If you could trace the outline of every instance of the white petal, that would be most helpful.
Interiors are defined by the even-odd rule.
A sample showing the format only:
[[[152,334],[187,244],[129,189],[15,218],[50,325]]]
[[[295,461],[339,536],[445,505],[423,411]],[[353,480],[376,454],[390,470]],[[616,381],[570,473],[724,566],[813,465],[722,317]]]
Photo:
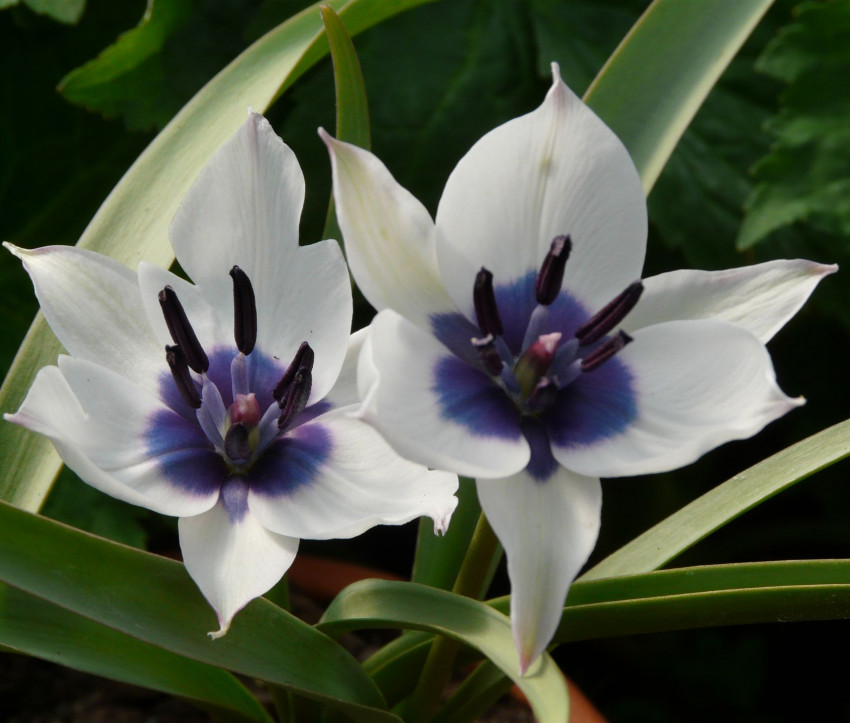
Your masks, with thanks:
[[[639,177],[625,147],[608,127],[563,84],[553,64],[553,86],[539,109],[496,128],[479,140],[461,160],[448,181],[437,212],[437,254],[443,282],[457,305],[468,317],[472,317],[472,286],[476,273],[483,265],[493,273],[496,285],[511,282],[537,271],[556,235],[570,234],[573,245],[562,286],[591,310],[598,309],[640,276],[645,251],[647,226],[646,205]]]
[[[59,340],[68,352],[77,357],[94,361],[136,381],[151,380],[161,369],[164,359],[144,313],[135,274],[124,266],[101,254],[66,246],[53,246],[32,250],[18,248],[6,243],[6,247],[22,260],[33,281],[39,302],[47,320]]]
[[[767,424],[803,403],[803,399],[790,399],[778,388],[771,360],[764,346],[748,331],[724,321],[699,320],[667,322],[636,331],[633,341],[616,356],[631,373],[635,400],[635,415],[623,431],[585,444],[570,444],[569,439],[560,439],[550,430],[553,455],[564,465],[578,473],[603,477],[627,476],[671,470],[693,462],[706,452],[730,440],[747,438],[758,432]]]
[[[720,271],[677,270],[643,280],[645,288],[639,303],[626,319],[622,327],[629,331],[670,320],[719,318],[741,326],[751,332],[762,342],[767,342],[798,311],[817,285],[824,277],[837,271],[837,265],[826,265],[804,260],[777,260],[750,266]]]
[[[217,614],[220,630],[209,635],[219,637],[227,632],[234,615],[253,599],[265,593],[279,581],[291,565],[297,553],[299,540],[273,533],[263,528],[253,515],[246,511],[239,519],[233,520],[221,500],[211,510],[200,515],[181,518],[178,524],[181,550],[187,570]]]
[[[295,537],[313,539],[347,538],[358,535],[378,524],[400,525],[424,515],[433,518],[436,531],[445,531],[457,503],[458,476],[446,472],[432,471],[399,457],[374,428],[351,416],[352,407],[323,415],[304,427],[320,427],[329,440],[327,457],[319,464],[316,473],[309,482],[286,489],[286,480],[277,494],[262,494],[264,486],[252,487],[249,499],[250,508],[264,526],[277,532]]]
[[[367,327],[352,334],[349,339],[349,344],[343,364],[334,386],[324,400],[337,408],[357,404],[360,400],[357,385],[357,363],[364,342],[370,329]]]
[[[48,366],[40,370],[20,409],[13,415],[4,415],[7,420],[19,424],[50,438],[64,462],[87,483],[112,497],[168,515],[196,514],[210,508],[216,498],[187,494],[164,479],[155,466],[146,462],[146,450],[140,435],[140,424],[133,414],[140,411],[139,407],[126,410],[126,415],[107,412],[105,416],[93,417],[108,406],[106,397],[94,390],[91,396],[85,395],[88,409],[84,409],[68,381],[58,367]],[[95,388],[105,381],[104,395],[109,393],[112,384],[126,382],[115,374],[90,363],[60,356],[64,372],[80,388],[80,373],[92,381]]]
[[[482,399],[480,386],[468,390],[462,383],[450,384],[437,373],[446,363],[464,366],[449,351],[431,336],[392,311],[386,309],[376,316],[360,356],[358,368],[358,386],[363,403],[361,413],[363,418],[378,429],[401,455],[421,464],[470,476],[499,477],[517,472],[527,465],[530,454],[528,443],[519,431],[519,419],[512,414],[511,404],[501,391]],[[484,373],[470,368],[472,376],[482,377]]]
[[[330,390],[344,358],[351,323],[352,303],[347,268],[337,242],[328,240],[302,247],[298,247],[298,226],[304,195],[304,177],[294,155],[261,115],[252,112],[244,125],[211,159],[183,200],[169,231],[179,261],[220,319],[231,319],[226,339],[232,339],[232,281],[228,274],[233,265],[239,265],[253,284],[257,307],[258,349],[287,363],[303,341],[308,341],[316,353],[311,400],[316,401]]]
[[[429,314],[455,311],[454,305],[445,292],[438,273],[434,237],[434,224],[428,212],[420,202],[396,182],[384,165],[370,152],[336,140],[320,129],[320,135],[328,147],[331,157],[336,211],[345,242],[347,257],[352,275],[366,298],[377,309],[392,308],[422,328],[429,328]]]
[[[602,499],[600,482],[597,478],[582,477],[559,466],[546,481],[537,481],[525,472],[504,479],[476,481],[479,501],[494,531],[505,549],[511,586],[511,622],[523,671],[546,649],[558,626],[569,587],[594,548],[599,531]]]

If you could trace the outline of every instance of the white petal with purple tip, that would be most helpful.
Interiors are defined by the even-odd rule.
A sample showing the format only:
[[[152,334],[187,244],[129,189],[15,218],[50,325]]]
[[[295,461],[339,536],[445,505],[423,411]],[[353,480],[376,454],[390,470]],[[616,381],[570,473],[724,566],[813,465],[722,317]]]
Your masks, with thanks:
[[[360,415],[377,428],[399,453],[411,460],[437,469],[450,469],[460,474],[481,477],[497,477],[523,469],[529,461],[529,445],[519,431],[519,417],[513,404],[485,373],[460,361],[430,335],[392,311],[386,310],[376,315],[360,356],[358,371],[358,384],[363,402]]]
[[[693,462],[710,449],[729,441],[749,437],[803,401],[787,397],[778,387],[770,358],[764,346],[749,332],[728,322],[714,320],[672,321],[638,330],[633,341],[615,357],[631,373],[635,416],[624,424],[620,432],[604,435],[586,444],[576,443],[555,428],[550,430],[553,455],[566,467],[581,474],[605,477],[627,476],[671,470]],[[562,411],[568,422],[569,408]],[[599,404],[607,404],[609,400],[600,398]]]
[[[547,648],[559,624],[568,589],[594,548],[599,531],[602,497],[599,479],[581,476],[557,466],[548,480],[538,482],[525,471],[504,479],[478,480],[476,484],[480,503],[494,531],[505,549],[511,586],[511,620],[522,671]]]
[[[233,616],[254,598],[261,596],[279,581],[292,564],[297,552],[299,540],[274,533],[266,529],[245,509],[233,516],[220,499],[212,509],[203,514],[191,517],[181,517],[178,523],[181,548],[186,569],[216,613],[220,629],[209,634],[215,639],[228,631]]]
[[[644,279],[644,292],[639,303],[623,323],[623,329],[630,331],[666,321],[686,319],[722,319],[743,327],[755,335],[762,343],[766,343],[802,306],[817,285],[824,277],[837,271],[837,265],[826,265],[804,260],[776,260],[750,266],[719,271],[677,270]]]
[[[320,134],[331,155],[335,201],[338,219],[345,240],[347,257],[352,275],[366,298],[376,309],[393,308],[421,327],[428,328],[430,314],[454,312],[454,305],[443,287],[437,266],[434,223],[424,206],[395,180],[380,160],[368,151],[334,139],[321,129]]]
[[[276,494],[265,493],[267,485],[254,485],[249,496],[249,507],[264,526],[279,533],[295,537],[315,539],[346,538],[358,535],[378,524],[402,524],[421,516],[432,517],[436,531],[445,531],[457,503],[458,478],[455,474],[430,470],[400,458],[373,428],[351,415],[355,407],[348,407],[322,415],[304,427],[320,427],[328,439],[327,454],[319,461],[310,480],[287,489],[285,480]]]
[[[460,309],[472,319],[471,288],[476,273],[482,265],[492,272],[496,284],[511,283],[540,267],[555,236],[570,235],[573,248],[565,269],[563,287],[588,308],[600,308],[641,274],[646,243],[647,223],[645,196],[636,170],[625,147],[608,127],[565,86],[553,64],[553,85],[539,109],[499,126],[480,139],[460,161],[449,178],[437,211],[437,255],[444,286]]]
[[[31,277],[43,312],[52,329],[68,352],[75,356],[93,361],[112,369],[129,379],[144,383],[154,378],[163,363],[163,357],[143,311],[135,274],[124,266],[103,255],[68,246],[50,246],[28,251],[5,243],[6,247],[22,260]]]

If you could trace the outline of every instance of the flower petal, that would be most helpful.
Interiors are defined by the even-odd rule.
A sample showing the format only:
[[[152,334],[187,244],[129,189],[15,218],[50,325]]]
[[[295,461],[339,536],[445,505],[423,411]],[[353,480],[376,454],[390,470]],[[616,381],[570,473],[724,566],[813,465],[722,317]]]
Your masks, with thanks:
[[[494,531],[505,549],[511,586],[511,622],[523,672],[543,652],[551,640],[560,621],[568,589],[594,548],[599,531],[602,499],[600,480],[575,474],[558,466],[548,479],[540,482],[524,471],[505,479],[477,480],[479,501]]]
[[[609,128],[562,83],[557,66],[553,64],[553,86],[539,109],[498,127],[479,140],[461,160],[449,178],[437,212],[437,256],[444,285],[462,312],[472,319],[472,283],[482,264],[494,274],[494,283],[510,283],[539,268],[555,236],[570,234],[572,247],[562,287],[588,308],[598,309],[640,276],[645,251],[647,226],[646,205],[639,176],[624,146]]]
[[[529,461],[529,446],[519,429],[519,416],[511,401],[483,372],[458,359],[433,337],[389,309],[376,315],[360,356],[358,368],[358,385],[363,402],[361,416],[377,428],[400,454],[414,462],[471,476],[499,477],[522,470]]]
[[[328,403],[337,408],[359,403],[360,399],[357,387],[357,365],[359,356],[369,330],[367,326],[350,335],[348,349],[341,370],[333,387],[323,401]]]
[[[219,631],[210,633],[213,638],[220,637],[228,631],[233,616],[253,599],[262,595],[277,583],[292,564],[297,552],[299,540],[267,531],[248,510],[246,502],[247,489],[239,478],[235,478],[222,492],[222,496],[212,509],[200,515],[181,518],[178,523],[181,550],[187,570],[215,611],[220,625]]]
[[[837,271],[837,265],[826,265],[804,260],[777,260],[750,266],[719,271],[678,270],[644,279],[644,292],[637,306],[625,320],[623,327],[629,331],[670,320],[719,318],[741,326],[765,343],[800,309],[819,282],[826,276]]]
[[[636,403],[628,408],[618,406],[618,395],[600,394],[597,399],[599,418],[608,417],[610,434],[598,434],[591,439],[576,433],[576,409],[560,402],[546,418],[554,456],[566,467],[581,474],[605,477],[625,476],[665,471],[689,464],[711,449],[730,440],[747,438],[804,401],[787,397],[777,386],[771,360],[764,346],[749,332],[725,321],[699,320],[695,321],[672,321],[638,330],[632,342],[614,358],[628,370]],[[632,417],[621,425],[616,420],[627,412]],[[583,373],[589,376],[605,371],[607,364],[597,370]]]
[[[423,328],[429,328],[429,315],[454,311],[454,305],[444,290],[438,271],[434,242],[434,223],[424,206],[395,180],[383,164],[371,153],[350,144],[335,140],[322,129],[318,132],[330,151],[333,174],[334,194],[339,224],[344,236],[348,261],[352,275],[366,298],[377,309],[392,308]]]
[[[444,532],[457,505],[458,476],[446,472],[432,471],[399,457],[375,429],[351,416],[352,407],[321,415],[314,421],[295,430],[297,434],[319,433],[326,438],[326,453],[311,478],[304,484],[292,484],[292,479],[283,478],[288,468],[284,459],[280,467],[281,477],[277,482],[271,479],[270,469],[265,466],[263,483],[252,485],[248,503],[252,513],[269,529],[295,537],[311,539],[347,538],[358,535],[378,524],[399,525],[424,515],[431,517],[437,531]]]
[[[42,311],[55,334],[68,352],[76,357],[90,360],[114,370],[129,379],[143,382],[153,378],[161,370],[164,358],[148,324],[142,305],[135,274],[124,266],[101,254],[66,246],[50,246],[33,250],[21,249],[5,242],[6,247],[20,259],[33,281]]]
[[[115,498],[168,515],[197,514],[210,508],[217,496],[217,491],[205,494],[201,488],[186,489],[169,481],[151,456],[144,434],[146,416],[160,408],[155,400],[148,400],[139,390],[125,389],[132,385],[115,373],[88,362],[62,356],[60,360],[61,369],[50,365],[40,370],[20,409],[4,418],[49,437],[65,463],[88,484]],[[188,469],[197,470],[197,459],[188,459]],[[123,389],[120,399],[112,395],[117,387]]]

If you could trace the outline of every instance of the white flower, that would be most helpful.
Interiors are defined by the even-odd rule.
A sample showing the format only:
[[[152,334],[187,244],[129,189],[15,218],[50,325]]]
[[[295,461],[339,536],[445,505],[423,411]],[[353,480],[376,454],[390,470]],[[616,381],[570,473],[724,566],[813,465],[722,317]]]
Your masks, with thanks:
[[[169,230],[176,256],[194,284],[144,262],[135,273],[104,256],[70,247],[49,247],[31,251],[10,247],[29,271],[46,318],[69,354],[41,370],[19,411],[5,418],[48,436],[67,465],[89,484],[117,498],[179,518],[180,543],[188,571],[218,615],[221,636],[237,610],[272,587],[292,564],[300,538],[323,539],[354,536],[379,523],[398,524],[429,514],[443,532],[456,504],[457,477],[402,460],[371,427],[354,418],[356,359],[364,334],[349,336],[352,312],[350,283],[339,245],[330,239],[303,248],[298,246],[298,226],[304,195],[304,179],[294,155],[259,114],[251,113],[243,127],[214,155],[184,199]]]
[[[780,261],[724,272],[681,271],[640,281],[647,234],[646,205],[638,175],[622,143],[562,82],[553,64],[554,83],[541,107],[486,134],[460,161],[447,182],[434,222],[422,205],[395,181],[374,155],[321,134],[331,153],[337,209],[352,273],[366,297],[378,310],[357,368],[364,416],[409,460],[475,477],[480,502],[506,551],[512,587],[511,618],[523,671],[543,651],[555,632],[569,586],[595,546],[600,520],[600,478],[664,471],[688,464],[710,449],[729,440],[748,437],[801,402],[781,393],[764,344],[799,308],[821,278],[836,268],[803,261]]]

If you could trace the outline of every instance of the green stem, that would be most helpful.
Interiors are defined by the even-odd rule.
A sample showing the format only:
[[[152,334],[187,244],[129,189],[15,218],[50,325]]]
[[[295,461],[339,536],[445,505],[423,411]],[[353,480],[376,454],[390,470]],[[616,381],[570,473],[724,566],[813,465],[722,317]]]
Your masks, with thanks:
[[[450,679],[455,658],[462,644],[450,638],[439,636],[434,640],[425,663],[418,683],[408,703],[406,720],[410,723],[424,723],[432,718],[439,704],[441,694]],[[502,554],[499,542],[482,511],[477,524],[469,548],[452,589],[453,593],[477,599],[483,598],[489,585],[495,560]]]

